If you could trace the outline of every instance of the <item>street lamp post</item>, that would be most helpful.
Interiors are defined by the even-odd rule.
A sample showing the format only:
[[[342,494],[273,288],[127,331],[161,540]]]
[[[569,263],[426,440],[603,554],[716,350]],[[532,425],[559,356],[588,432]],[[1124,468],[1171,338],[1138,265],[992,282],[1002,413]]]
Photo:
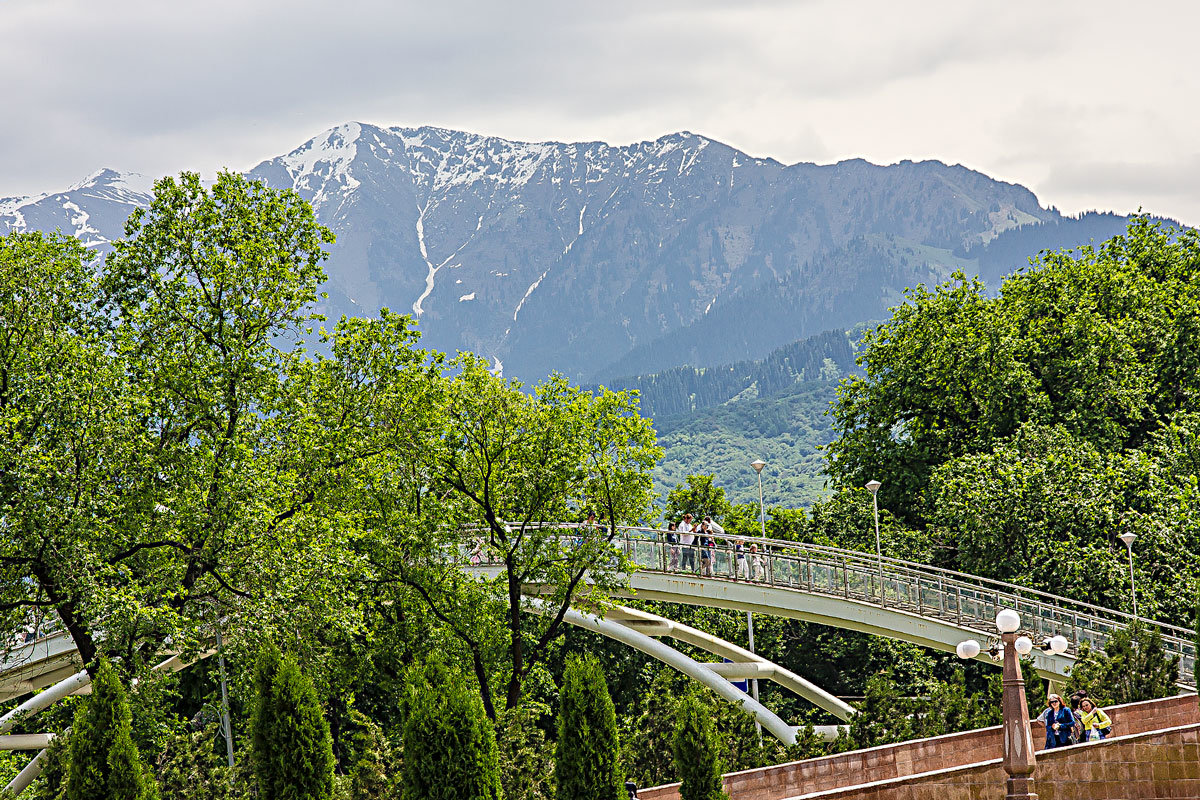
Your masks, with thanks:
[[[1130,580],[1133,614],[1136,622],[1138,614],[1136,590],[1132,554],[1132,546],[1138,535],[1131,532],[1125,532],[1118,537],[1126,546],[1128,553]]]
[[[758,478],[758,485],[760,497],[760,523],[761,535],[765,540],[765,508],[763,500],[763,493],[761,475],[762,470],[767,464],[759,458],[751,463],[752,468],[756,471]]]
[[[1033,777],[1036,764],[1024,682],[1019,663],[1019,655],[1029,653],[1034,645],[1028,637],[1018,637],[1017,632],[1020,627],[1020,618],[1016,611],[1005,609],[997,614],[996,625],[1001,635],[1001,646],[1003,650],[1003,767],[1007,776],[1005,800],[1037,800]],[[980,652],[980,643],[968,639],[957,646],[956,651],[960,658],[975,658]]]
[[[760,499],[760,529],[762,538],[765,539],[765,505],[764,507],[761,473],[767,463],[760,459],[756,459],[750,464],[757,474]],[[754,640],[753,617],[752,612],[747,612],[748,648],[750,652],[754,654]],[[753,698],[757,701],[759,697],[758,679],[751,679],[751,690]],[[756,721],[756,728],[760,744],[762,739],[761,724]],[[750,564],[752,570],[754,565]]]
[[[880,602],[882,603],[884,599],[884,591],[882,561],[877,495],[882,484],[877,480],[871,480],[864,485],[872,493],[877,556],[879,579],[879,584]]]

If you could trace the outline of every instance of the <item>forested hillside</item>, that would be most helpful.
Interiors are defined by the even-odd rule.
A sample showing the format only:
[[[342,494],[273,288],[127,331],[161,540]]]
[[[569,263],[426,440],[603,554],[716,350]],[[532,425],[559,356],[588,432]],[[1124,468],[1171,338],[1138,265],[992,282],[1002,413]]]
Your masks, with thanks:
[[[642,413],[658,419],[676,416],[722,404],[734,398],[745,399],[772,397],[791,390],[798,383],[808,381],[835,381],[854,370],[854,353],[847,334],[840,331],[829,331],[776,349],[763,359],[705,368],[681,366],[653,374],[615,379],[605,384],[615,390],[637,389]]]

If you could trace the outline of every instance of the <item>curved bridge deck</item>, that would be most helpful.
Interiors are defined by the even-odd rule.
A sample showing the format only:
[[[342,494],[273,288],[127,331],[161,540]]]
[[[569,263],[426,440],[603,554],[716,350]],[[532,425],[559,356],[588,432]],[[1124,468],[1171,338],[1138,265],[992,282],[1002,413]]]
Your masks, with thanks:
[[[1071,647],[1060,657],[1036,648],[1033,653],[1035,667],[1046,676],[1065,676],[1083,642],[1102,652],[1109,637],[1135,620],[1132,615],[1011,584],[892,558],[880,558],[862,552],[789,541],[719,535],[711,550],[711,574],[702,574],[699,547],[666,543],[664,530],[619,526],[616,541],[639,568],[629,575],[631,589],[638,598],[728,608],[800,619],[910,641],[950,652],[964,638],[975,637],[985,646],[980,658],[987,661],[987,643],[997,638],[994,621],[999,609],[1016,609],[1022,618],[1022,630],[1038,644],[1053,635],[1065,635]],[[1180,656],[1180,684],[1194,687],[1195,644],[1190,630],[1143,618],[1141,622],[1159,628],[1167,654]],[[577,525],[556,525],[564,530],[564,547],[569,547]],[[746,543],[740,559],[734,546],[737,542]],[[760,552],[747,552],[753,542]]]

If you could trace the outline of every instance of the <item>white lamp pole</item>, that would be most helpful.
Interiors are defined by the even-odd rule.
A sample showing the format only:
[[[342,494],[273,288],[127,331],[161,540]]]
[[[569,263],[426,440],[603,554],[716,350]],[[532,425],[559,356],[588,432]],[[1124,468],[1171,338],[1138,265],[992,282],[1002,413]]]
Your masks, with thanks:
[[[1128,553],[1130,580],[1133,613],[1136,622],[1138,614],[1136,591],[1132,553],[1132,546],[1138,535],[1131,532],[1125,532],[1118,537],[1126,546]]]
[[[882,602],[884,598],[883,576],[880,533],[878,511],[877,494],[882,484],[876,480],[871,480],[864,485],[872,493],[876,544],[877,550],[877,557],[879,577],[879,585],[880,601]]]
[[[762,470],[767,464],[760,459],[756,459],[750,464],[757,474],[760,499],[760,525],[761,535],[765,540],[765,511],[761,475]],[[753,617],[751,612],[747,612],[748,648],[751,653],[755,653],[754,646]],[[751,679],[751,686],[752,696],[757,702],[759,698],[758,679]],[[761,725],[756,720],[756,728],[760,744],[762,738]],[[752,557],[747,553],[747,558]],[[754,565],[750,564],[752,570]]]

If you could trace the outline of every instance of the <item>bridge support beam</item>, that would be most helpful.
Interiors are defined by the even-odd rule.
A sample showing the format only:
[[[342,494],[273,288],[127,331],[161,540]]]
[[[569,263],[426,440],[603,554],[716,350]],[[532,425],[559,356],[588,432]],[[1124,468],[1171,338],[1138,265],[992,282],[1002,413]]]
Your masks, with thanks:
[[[616,605],[605,617],[627,626],[632,626],[635,630],[670,637],[697,647],[735,663],[708,665],[710,669],[727,678],[763,678],[771,680],[842,720],[849,720],[856,712],[855,708],[820,687],[748,650],[700,630],[654,614]]]
[[[734,686],[705,665],[690,658],[657,640],[624,625],[584,612],[568,608],[564,619],[569,623],[626,644],[667,664],[714,691],[720,696],[749,715],[758,722],[773,736],[786,745],[794,744],[798,728],[788,725],[774,713]],[[527,598],[528,608],[535,613],[550,615],[556,611],[539,598]]]

